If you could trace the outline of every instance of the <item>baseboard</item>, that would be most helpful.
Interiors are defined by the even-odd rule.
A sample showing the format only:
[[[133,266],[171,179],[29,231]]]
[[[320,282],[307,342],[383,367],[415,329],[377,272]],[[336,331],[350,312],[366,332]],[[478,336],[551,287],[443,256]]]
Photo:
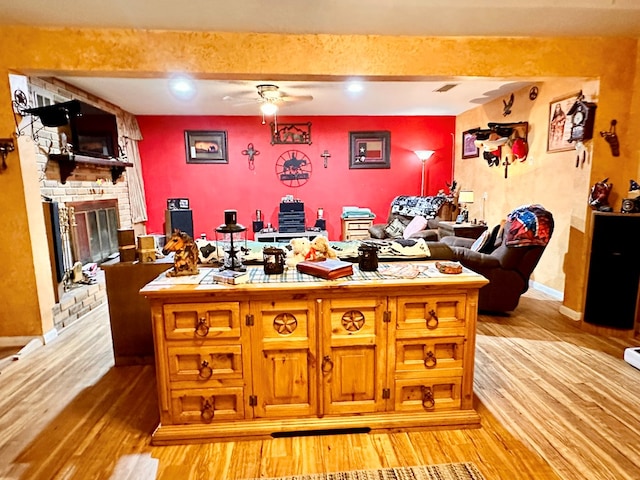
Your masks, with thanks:
[[[29,344],[33,340],[41,340],[41,336],[7,336],[3,337],[0,337],[0,347],[20,347]]]
[[[54,339],[58,337],[58,332],[56,328],[54,328],[44,334],[42,338],[43,338],[44,344],[46,344],[50,342]]]
[[[529,285],[532,288],[542,292],[556,300],[563,301],[564,297],[563,292],[558,291],[537,282],[531,281]],[[572,320],[576,321],[580,321],[582,318],[582,312],[578,312],[571,309],[563,305],[561,305],[558,312]]]
[[[559,308],[559,313],[560,313],[565,316],[572,320],[576,321],[580,321],[582,318],[582,312],[578,312],[567,307],[563,305]]]
[[[529,284],[531,288],[542,292],[552,297],[553,299],[561,301],[565,298],[563,292],[553,289],[535,281],[531,281]]]

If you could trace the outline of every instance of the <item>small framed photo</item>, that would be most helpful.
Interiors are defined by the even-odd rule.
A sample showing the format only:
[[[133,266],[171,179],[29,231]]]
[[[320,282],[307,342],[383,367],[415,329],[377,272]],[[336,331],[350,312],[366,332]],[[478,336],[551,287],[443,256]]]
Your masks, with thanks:
[[[474,158],[479,157],[479,148],[475,144],[476,137],[474,133],[470,133],[474,130],[470,130],[462,133],[462,159]]]
[[[350,132],[350,146],[349,169],[390,169],[390,131],[372,131],[370,132]]]
[[[566,151],[575,149],[575,145],[568,141],[571,130],[571,122],[567,115],[567,111],[572,107],[580,93],[575,94],[556,99],[550,102],[549,120],[548,127],[548,133],[547,152],[555,152]]]
[[[228,163],[227,148],[227,131],[185,131],[186,159],[186,163]]]

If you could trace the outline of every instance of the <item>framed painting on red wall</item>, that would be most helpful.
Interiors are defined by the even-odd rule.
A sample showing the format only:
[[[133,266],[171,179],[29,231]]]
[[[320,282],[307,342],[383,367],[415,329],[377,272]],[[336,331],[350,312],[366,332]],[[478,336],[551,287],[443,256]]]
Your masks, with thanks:
[[[390,131],[371,131],[369,132],[349,132],[350,140],[349,169],[390,169]]]
[[[187,130],[185,133],[186,159],[186,163],[228,163],[227,148],[227,131],[192,131]]]

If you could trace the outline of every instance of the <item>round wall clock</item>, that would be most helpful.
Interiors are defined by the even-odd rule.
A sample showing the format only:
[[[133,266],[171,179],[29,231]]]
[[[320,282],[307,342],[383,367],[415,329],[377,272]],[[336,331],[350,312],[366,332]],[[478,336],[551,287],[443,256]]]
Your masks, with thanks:
[[[312,172],[312,166],[311,161],[306,154],[299,150],[287,150],[278,157],[275,168],[276,174],[281,182],[288,187],[299,187],[308,182]]]

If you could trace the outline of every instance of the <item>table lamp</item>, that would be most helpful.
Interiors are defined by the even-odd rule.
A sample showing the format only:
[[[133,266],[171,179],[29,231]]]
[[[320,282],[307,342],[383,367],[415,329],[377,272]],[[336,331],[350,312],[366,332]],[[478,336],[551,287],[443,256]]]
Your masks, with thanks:
[[[466,208],[467,204],[472,204],[474,201],[474,191],[464,191],[460,190],[458,198],[458,203],[460,207],[461,211],[456,221],[457,223],[468,222],[468,209]]]

